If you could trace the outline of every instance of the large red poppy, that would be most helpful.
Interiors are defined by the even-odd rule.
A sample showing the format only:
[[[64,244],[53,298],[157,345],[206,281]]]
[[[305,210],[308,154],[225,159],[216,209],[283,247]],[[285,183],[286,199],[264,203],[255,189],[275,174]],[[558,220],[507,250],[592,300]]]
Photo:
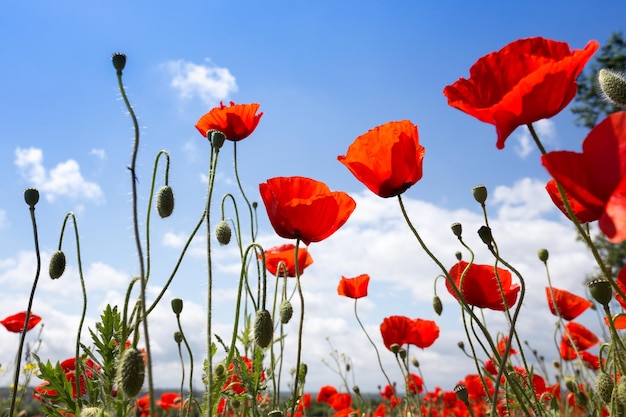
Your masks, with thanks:
[[[10,332],[19,333],[23,330],[26,319],[26,312],[19,312],[19,313],[9,316],[3,319],[0,323]],[[31,312],[27,328],[27,332],[32,329],[41,322],[42,318],[32,313]]]
[[[571,360],[576,358],[576,353],[574,346],[580,351],[587,350],[600,342],[598,337],[590,330],[581,324],[574,322],[568,322],[565,327],[560,346],[560,355],[565,360]]]
[[[599,219],[599,226],[610,242],[617,243],[626,239],[626,111],[621,111],[610,115],[592,129],[583,142],[582,153],[567,151],[554,151],[542,156],[542,163],[555,180],[563,187],[564,191],[588,211],[590,220]]]
[[[546,287],[546,295],[549,308],[553,315],[560,315],[565,320],[571,320],[577,317],[593,305],[590,301],[582,297],[576,295],[568,291],[555,288]],[[555,311],[555,303],[557,308]]]
[[[403,316],[391,316],[384,319],[380,326],[380,329],[384,344],[390,351],[393,344],[400,346],[407,344],[415,345],[420,348],[425,348],[431,346],[439,336],[439,328],[435,322],[430,320],[425,320],[417,318],[413,319]]]
[[[565,193],[567,200],[574,215],[581,224],[590,222],[598,219],[597,214],[587,208],[577,200],[567,193]],[[551,179],[546,184],[545,188],[553,202],[562,213],[571,219],[569,214],[566,209],[562,199],[555,180]]]
[[[513,284],[511,273],[505,269],[497,268],[497,278],[493,265],[486,265],[472,264],[465,273],[461,283],[461,278],[468,265],[466,261],[460,261],[450,269],[449,274],[457,288],[459,288],[464,299],[469,305],[501,311],[505,311],[505,306],[500,289],[501,285],[508,308],[515,304],[520,288],[518,284]],[[449,293],[458,300],[458,298],[450,283],[446,279],[446,287]],[[500,281],[500,286],[498,283],[498,277]]]
[[[391,197],[401,194],[422,178],[422,161],[425,151],[424,147],[420,145],[417,126],[407,120],[390,122],[377,127],[358,137],[349,147],[346,155],[336,158],[347,167],[357,179],[373,192],[381,197]]]
[[[165,411],[169,411],[171,409],[180,409],[181,405],[181,398],[179,394],[175,392],[166,392],[161,395],[161,399],[156,401],[156,405],[160,407]]]
[[[338,295],[340,295],[355,299],[361,298],[367,296],[368,286],[370,278],[368,274],[362,274],[358,276],[353,278],[347,278],[343,276],[342,277],[338,286]]]
[[[200,133],[205,137],[208,130],[216,130],[222,132],[228,140],[234,141],[238,141],[247,137],[254,131],[258,124],[263,112],[257,114],[260,104],[255,103],[249,104],[236,104],[231,101],[229,107],[225,106],[220,101],[220,106],[214,108],[199,119],[195,126]]]
[[[340,228],[347,220],[356,207],[355,201],[346,193],[337,191],[331,192],[326,184],[309,178],[295,176],[293,177],[279,177],[268,179],[266,183],[259,184],[260,192],[273,228],[279,236],[289,239],[300,239],[307,245],[327,238]]]
[[[267,269],[272,275],[284,274],[285,270],[279,270],[278,268],[280,263],[283,262],[287,277],[296,277],[295,254],[295,250],[296,246],[293,244],[283,244],[265,250],[265,261]],[[298,275],[302,275],[304,269],[313,263],[313,259],[305,247],[298,247]]]
[[[331,408],[336,411],[343,410],[351,406],[352,402],[352,396],[348,393],[337,393],[329,397],[326,401]]]
[[[338,393],[337,389],[333,386],[327,385],[321,387],[316,399],[317,402],[322,402],[327,403],[329,398]]]
[[[597,41],[591,41],[581,50],[571,50],[567,43],[537,37],[516,40],[500,50],[481,57],[470,69],[470,79],[461,78],[451,85],[445,87],[443,93],[448,99],[448,104],[484,122],[495,125],[497,133],[497,148],[502,149],[508,137],[517,127],[557,115],[574,97],[577,90],[576,80],[587,62],[599,47]]]

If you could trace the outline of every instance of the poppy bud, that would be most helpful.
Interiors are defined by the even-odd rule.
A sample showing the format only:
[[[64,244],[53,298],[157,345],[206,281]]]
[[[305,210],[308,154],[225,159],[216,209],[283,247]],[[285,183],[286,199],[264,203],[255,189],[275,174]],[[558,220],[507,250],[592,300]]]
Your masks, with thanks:
[[[482,205],[483,204],[484,204],[487,198],[487,189],[485,185],[478,185],[472,188],[472,193],[475,200]]]
[[[24,198],[26,203],[32,208],[38,203],[39,199],[39,193],[37,189],[33,188],[29,188],[24,191]]]
[[[543,248],[538,250],[537,254],[540,261],[546,263],[549,257],[549,253],[547,249]]]
[[[130,347],[124,351],[122,358],[121,358],[118,370],[118,386],[127,398],[133,398],[139,394],[143,385],[145,374],[145,366],[142,352],[132,347]]]
[[[283,324],[287,324],[291,318],[293,314],[293,308],[291,304],[288,300],[283,300],[280,305],[279,310],[279,318],[281,323]]]
[[[479,235],[481,239],[486,245],[491,246],[493,242],[493,238],[490,227],[486,226],[481,226],[478,231],[478,235]]]
[[[80,417],[110,417],[110,414],[103,409],[99,407],[86,407],[82,409],[80,413]]]
[[[359,417],[359,414],[356,412],[350,412],[348,415],[348,417]]]
[[[63,251],[58,250],[53,253],[50,259],[49,268],[49,274],[52,279],[57,279],[61,277],[64,272],[66,265],[66,258]]]
[[[222,245],[227,245],[230,241],[232,233],[230,226],[228,222],[223,220],[217,224],[215,232],[217,241]]]
[[[268,347],[272,341],[273,337],[273,323],[270,312],[264,309],[263,309],[257,311],[254,324],[254,338],[255,342],[259,347],[264,348]]]
[[[458,252],[455,252],[455,256],[458,261],[462,260],[462,253],[460,251],[456,251]]]
[[[252,207],[255,211],[256,210],[258,206],[258,202],[257,201],[253,201],[255,202],[252,202]]]
[[[125,54],[117,52],[112,55],[111,59],[114,67],[117,71],[119,74],[124,68],[126,63],[126,59],[127,59]]]
[[[419,364],[420,365],[418,360],[413,355],[411,358],[411,362],[413,366],[419,368]]]
[[[283,417],[284,415],[282,411],[278,410],[273,410],[268,413],[268,417]]]
[[[240,408],[241,404],[240,400],[236,398],[232,398],[230,401],[230,405],[232,409],[236,410]]]
[[[467,406],[469,397],[468,393],[467,388],[464,384],[458,384],[454,387],[454,391],[457,396],[457,398],[465,404],[466,404]]]
[[[222,132],[215,130],[211,130],[207,131],[206,135],[208,140],[209,140],[214,148],[219,149],[222,147],[226,139],[226,137]]]
[[[169,217],[172,213],[174,208],[174,198],[173,191],[171,187],[166,185],[160,188],[157,193],[157,200],[156,204],[157,210],[161,218]]]
[[[436,314],[440,316],[442,312],[443,308],[441,299],[436,295],[433,298],[432,305],[433,303],[433,308]]]
[[[620,404],[624,407],[626,407],[626,380],[622,379],[621,379],[617,386],[616,393],[617,399]]]
[[[182,312],[183,306],[183,300],[179,298],[175,298],[171,300],[171,305],[173,312],[177,315],[178,315]]]
[[[177,344],[178,344],[182,343],[183,339],[183,336],[181,332],[177,331],[174,334],[174,339]]]
[[[464,343],[463,341],[459,341],[457,344],[457,346],[460,348],[458,349],[464,350]]]
[[[606,69],[601,69],[598,74],[598,78],[599,84],[605,98],[606,99],[614,104],[622,106],[626,105],[626,78],[624,74]]]
[[[614,387],[614,382],[612,378],[605,372],[600,372],[597,377],[595,387],[596,385],[596,390],[601,399],[608,405],[611,403],[611,399]]]
[[[358,395],[360,394],[360,389],[359,387],[355,385],[352,389],[355,394]]]
[[[462,235],[462,227],[461,223],[456,222],[451,225],[451,228],[454,235],[460,238]]]
[[[214,372],[217,377],[221,377],[224,375],[225,371],[224,365],[220,363],[216,365]]]
[[[613,295],[612,288],[608,280],[604,279],[596,279],[591,281],[587,284],[590,292],[592,296],[596,301],[604,306],[608,306],[612,299]]]
[[[576,393],[578,392],[578,386],[577,381],[574,377],[570,376],[567,376],[565,380],[565,385],[568,390],[569,391],[575,394]]]
[[[406,357],[407,353],[405,349],[404,348],[400,348],[398,351],[398,355],[403,361]]]
[[[588,399],[587,395],[583,392],[582,391],[576,393],[575,396],[576,403],[582,407],[585,407],[588,403]]]

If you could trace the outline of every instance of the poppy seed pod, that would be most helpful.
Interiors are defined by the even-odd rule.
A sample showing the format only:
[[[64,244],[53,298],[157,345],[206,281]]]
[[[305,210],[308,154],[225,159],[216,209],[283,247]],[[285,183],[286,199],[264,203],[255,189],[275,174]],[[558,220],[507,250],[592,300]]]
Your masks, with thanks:
[[[483,242],[488,246],[492,245],[493,241],[493,238],[490,227],[486,226],[481,226],[478,231],[478,234]]]
[[[217,241],[222,245],[226,245],[230,242],[232,233],[229,223],[224,220],[222,220],[217,224],[215,232]]]
[[[454,235],[460,238],[462,235],[462,227],[461,223],[456,222],[451,225],[451,229]]]
[[[279,310],[279,318],[281,323],[283,324],[287,324],[290,320],[293,314],[293,309],[292,305],[289,300],[283,300],[280,305]]]
[[[469,395],[468,394],[467,387],[463,384],[458,384],[454,387],[454,391],[457,396],[457,398],[463,402],[464,404],[468,404]]]
[[[33,188],[29,188],[24,191],[24,198],[26,203],[32,208],[36,205],[39,200],[39,193],[37,189]]]
[[[548,259],[549,257],[549,253],[547,249],[543,248],[541,249],[539,249],[537,253],[539,260],[545,263]]]
[[[63,251],[58,250],[53,253],[50,259],[49,270],[49,274],[52,279],[57,279],[61,277],[64,272],[66,265],[66,258]]]
[[[118,367],[118,386],[127,398],[133,398],[139,394],[143,385],[145,376],[145,367],[143,355],[140,351],[135,348],[131,347],[124,351]]]
[[[597,377],[595,386],[598,394],[603,401],[608,405],[611,403],[611,399],[614,387],[614,382],[610,375],[605,372],[600,372]]]
[[[284,415],[284,413],[282,411],[278,410],[273,410],[268,413],[268,417],[283,417]]]
[[[624,106],[626,105],[626,78],[624,74],[606,69],[601,69],[598,74],[598,82],[605,98],[612,103],[617,105]]]
[[[183,336],[181,332],[177,331],[174,334],[174,339],[177,344],[178,344],[182,343],[183,339]]]
[[[478,185],[472,188],[472,193],[475,200],[482,205],[483,204],[484,204],[487,198],[488,194],[487,189],[485,185]]]
[[[174,198],[173,191],[171,187],[166,185],[160,188],[157,193],[157,200],[156,204],[157,210],[161,218],[169,217],[172,213],[174,208]]]
[[[112,54],[112,57],[111,57],[113,65],[116,70],[121,73],[121,72],[125,67],[126,62],[127,58],[125,54],[117,52],[117,53]]]
[[[268,347],[271,343],[273,338],[273,323],[270,312],[264,309],[263,309],[257,311],[254,324],[254,338],[255,342],[259,347],[264,348]]]
[[[612,288],[608,280],[604,279],[596,279],[591,281],[587,284],[590,292],[593,298],[599,303],[604,306],[607,306],[611,301],[613,297],[613,293]]]
[[[177,315],[178,315],[182,312],[183,308],[183,300],[179,298],[175,298],[171,300],[171,305],[173,312]]]
[[[456,251],[458,252],[455,252],[455,256],[458,261],[462,260],[462,253],[460,251]]]
[[[222,147],[226,139],[226,136],[221,132],[217,130],[209,130],[206,135],[208,140],[209,140],[214,148],[219,149]]]

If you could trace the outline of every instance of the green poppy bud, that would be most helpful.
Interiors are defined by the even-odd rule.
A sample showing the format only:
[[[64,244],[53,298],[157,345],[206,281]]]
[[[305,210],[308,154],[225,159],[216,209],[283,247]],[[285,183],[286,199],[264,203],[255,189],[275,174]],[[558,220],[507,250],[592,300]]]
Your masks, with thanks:
[[[616,393],[617,398],[618,402],[623,406],[621,407],[626,407],[626,381],[622,378],[618,384],[617,386]]]
[[[84,407],[80,412],[80,417],[109,417],[112,415],[105,410],[99,407]]]
[[[614,104],[622,106],[626,106],[626,78],[624,74],[606,69],[601,69],[598,74],[598,79],[600,87],[606,99]]]
[[[33,188],[29,188],[24,191],[24,198],[26,203],[32,208],[38,203],[39,199],[39,192],[37,189]]]
[[[549,257],[549,253],[547,249],[543,248],[538,250],[537,254],[540,261],[546,263]]]
[[[58,250],[53,253],[50,259],[49,268],[49,274],[52,279],[57,279],[61,277],[64,272],[66,265],[66,258],[63,251]]]
[[[596,384],[596,390],[601,399],[608,405],[611,403],[611,399],[614,387],[614,382],[612,378],[605,372],[601,372],[597,375]]]
[[[432,301],[434,311],[437,315],[441,316],[441,315],[443,308],[441,299],[436,295],[433,298],[433,303]]]
[[[225,368],[223,364],[222,363],[218,363],[220,364],[217,364],[214,370],[214,372],[217,377],[221,377],[223,376],[225,372]]]
[[[175,298],[171,300],[171,305],[173,312],[177,315],[178,315],[182,312],[183,308],[183,300],[179,298]]]
[[[222,245],[226,245],[230,242],[232,233],[229,223],[224,220],[222,220],[217,224],[215,232],[217,241]]]
[[[257,311],[254,324],[254,338],[255,342],[259,347],[264,348],[268,347],[271,343],[273,338],[273,323],[270,312],[264,309],[263,309]]]
[[[145,365],[143,355],[140,351],[135,348],[131,347],[124,351],[118,367],[118,386],[127,398],[135,398],[139,393],[143,385],[145,376]]]
[[[284,415],[282,411],[278,410],[273,410],[268,413],[268,417],[283,417]]]
[[[293,314],[293,309],[292,305],[289,300],[283,300],[280,305],[279,310],[279,318],[281,323],[283,324],[287,324],[290,320]]]
[[[125,66],[127,58],[125,54],[117,52],[112,55],[111,59],[114,67],[117,71],[119,74],[125,67]]]
[[[183,342],[183,335],[180,331],[176,331],[174,334],[174,339],[177,344],[179,344]]]
[[[156,204],[157,210],[161,218],[169,217],[172,213],[174,208],[174,198],[173,191],[171,187],[166,185],[160,188],[157,193],[157,200]]]

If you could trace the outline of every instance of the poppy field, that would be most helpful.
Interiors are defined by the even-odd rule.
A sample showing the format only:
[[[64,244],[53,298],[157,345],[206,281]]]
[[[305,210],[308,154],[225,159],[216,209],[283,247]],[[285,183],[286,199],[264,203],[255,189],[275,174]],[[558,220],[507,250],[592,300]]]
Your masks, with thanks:
[[[145,291],[151,274],[150,247],[150,212],[165,218],[175,213],[174,191],[168,182],[170,162],[167,150],[156,154],[149,197],[142,198],[138,190],[137,156],[140,140],[137,119],[122,82],[127,57],[119,52],[111,56],[120,92],[132,120],[135,134],[129,170],[137,276],[130,280],[123,305],[107,305],[94,328],[84,326],[86,295],[79,329],[73,340],[75,355],[59,363],[37,356],[37,350],[25,344],[25,336],[45,320],[31,311],[40,272],[34,280],[29,303],[23,310],[0,321],[7,331],[20,334],[11,398],[7,400],[8,416],[27,415],[19,408],[31,376],[42,380],[31,392],[46,416],[135,416],[302,417],[323,415],[335,417],[438,416],[626,416],[626,352],[622,332],[626,327],[626,268],[614,277],[592,240],[598,230],[612,244],[626,241],[626,111],[612,113],[591,130],[579,150],[547,151],[532,124],[560,113],[576,97],[578,77],[600,45],[592,40],[583,49],[571,49],[567,43],[538,37],[520,39],[478,59],[469,70],[469,78],[461,78],[442,89],[449,105],[495,128],[495,146],[501,150],[517,127],[527,127],[541,156],[541,163],[552,178],[545,187],[556,208],[569,219],[595,260],[602,277],[588,281],[588,294],[575,294],[552,286],[549,276],[545,284],[545,301],[557,324],[554,338],[560,342],[552,369],[548,369],[516,327],[527,291],[524,277],[498,248],[499,231],[491,228],[485,204],[490,192],[480,184],[471,190],[485,217],[478,234],[493,259],[491,263],[477,263],[463,236],[468,233],[459,222],[450,225],[451,233],[464,249],[452,265],[440,260],[420,233],[419,221],[407,211],[401,195],[421,179],[426,149],[421,143],[417,124],[409,120],[390,121],[379,126],[363,126],[364,133],[353,140],[337,159],[358,181],[380,198],[396,200],[406,226],[415,237],[415,245],[441,270],[438,278],[458,305],[466,338],[458,344],[474,367],[474,373],[459,376],[455,387],[430,387],[411,349],[430,349],[441,333],[436,320],[398,315],[386,316],[379,325],[382,344],[376,343],[358,314],[358,300],[368,296],[369,274],[339,278],[335,296],[354,300],[354,315],[381,369],[380,393],[374,399],[355,386],[326,385],[314,393],[307,388],[307,371],[313,364],[301,360],[308,343],[303,334],[307,311],[301,276],[314,261],[308,250],[344,226],[358,207],[355,198],[320,181],[302,176],[275,177],[258,184],[258,196],[246,195],[237,170],[236,151],[263,121],[262,104],[222,103],[199,118],[195,126],[210,151],[205,206],[159,296],[150,298]],[[206,351],[192,351],[180,319],[185,313],[184,300],[163,298],[186,255],[191,241],[199,234],[206,235]],[[160,363],[153,361],[150,341],[151,313],[158,303],[169,303],[179,329],[174,335],[181,361],[180,390],[156,396],[153,380]],[[235,245],[241,255],[231,333],[217,336],[213,328],[215,251],[226,245]],[[234,146],[237,195],[214,196],[221,148]],[[61,280],[67,265],[63,236],[72,233],[80,240],[75,215],[69,212],[63,222],[59,244],[42,276]],[[626,106],[626,77],[603,69],[598,80],[606,99]],[[258,216],[266,216],[275,233],[286,242],[268,249],[257,240]],[[31,188],[23,193],[33,224],[36,250],[39,254],[36,215],[39,191]],[[576,321],[589,308],[601,314],[604,328],[591,329]],[[393,355],[403,380],[393,381],[380,360],[383,355]],[[485,310],[502,314],[507,331],[494,330],[485,318]],[[537,258],[548,269],[550,249],[538,249]],[[440,317],[444,306],[435,291],[431,308]],[[147,201],[147,219],[140,219],[138,206]],[[298,333],[285,333],[284,325],[297,322]],[[163,186],[156,187],[158,169],[165,172]],[[202,375],[202,386],[194,386],[193,376]],[[295,362],[287,361],[285,352],[294,352]],[[78,247],[79,276],[85,293]]]

